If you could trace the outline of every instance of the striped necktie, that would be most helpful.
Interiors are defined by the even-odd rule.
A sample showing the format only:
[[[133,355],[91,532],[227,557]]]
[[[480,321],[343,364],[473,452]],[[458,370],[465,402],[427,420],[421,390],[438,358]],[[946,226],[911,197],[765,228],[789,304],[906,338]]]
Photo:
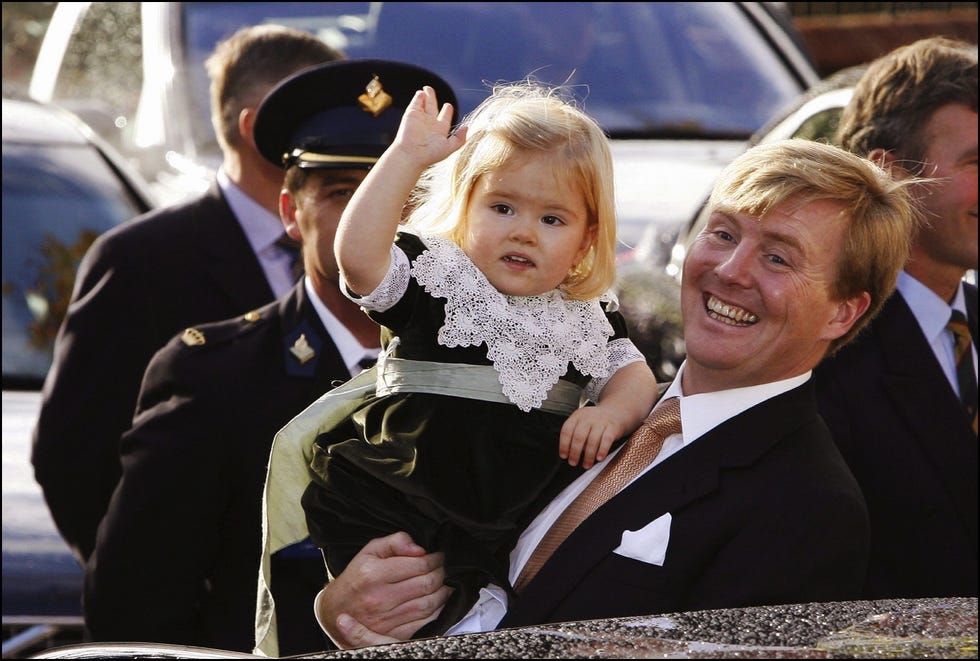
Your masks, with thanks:
[[[955,341],[954,353],[956,364],[956,370],[961,403],[975,435],[977,434],[978,428],[977,408],[978,402],[977,379],[973,369],[972,350],[972,339],[966,319],[963,313],[958,310],[953,310],[947,326],[953,334]]]
[[[656,458],[666,438],[673,434],[681,433],[681,424],[679,398],[673,397],[661,402],[631,436],[616,457],[611,460],[602,471],[562,513],[547,532],[533,552],[514,585],[515,591],[521,592],[552,554],[578,525],[631,481]]]

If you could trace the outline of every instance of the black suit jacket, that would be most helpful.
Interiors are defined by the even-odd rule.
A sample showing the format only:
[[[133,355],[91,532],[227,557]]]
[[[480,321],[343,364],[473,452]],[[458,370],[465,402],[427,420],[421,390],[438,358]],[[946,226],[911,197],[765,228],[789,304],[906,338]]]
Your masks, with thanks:
[[[36,474],[59,531],[82,558],[87,558],[93,547],[96,529],[119,477],[119,437],[130,427],[143,373],[151,357],[176,333],[195,324],[229,318],[273,301],[273,293],[242,229],[215,183],[206,195],[186,203],[150,212],[104,234],[94,243],[78,269],[71,303],[55,344],[54,359],[44,387],[39,420],[34,435],[32,458]]]
[[[819,408],[865,494],[872,523],[871,561],[863,596],[870,599],[957,596],[977,596],[978,466],[977,439],[968,424],[956,396],[903,297],[896,290],[864,333],[817,369]],[[977,339],[977,288],[966,284],[968,322],[976,345]]]
[[[140,640],[198,645],[249,652],[253,650],[257,583],[261,544],[261,499],[272,441],[277,431],[338,381],[351,378],[346,366],[308,299],[301,281],[288,296],[244,317],[195,327],[204,335],[205,344],[190,347],[177,336],[155,355],[147,370],[133,427],[121,439],[123,474],[98,533],[96,548],[87,566],[84,597],[85,621],[96,640]],[[277,605],[282,655],[325,650],[324,638],[313,614],[313,599],[327,579],[321,555],[315,550],[312,558],[273,563],[272,586]],[[316,354],[304,364],[289,351],[302,333]]]
[[[501,627],[565,621],[718,608],[853,599],[859,594],[867,559],[869,531],[866,509],[858,487],[816,411],[813,380],[766,401],[723,423],[646,473],[598,509],[567,538],[518,597],[512,601]],[[625,531],[637,531],[668,512],[671,516],[669,542],[662,566],[615,554]]]

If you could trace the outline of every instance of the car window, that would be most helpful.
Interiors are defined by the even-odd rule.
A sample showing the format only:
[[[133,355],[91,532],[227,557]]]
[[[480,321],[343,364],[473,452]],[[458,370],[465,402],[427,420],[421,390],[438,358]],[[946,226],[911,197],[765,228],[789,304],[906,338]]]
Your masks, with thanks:
[[[96,126],[94,119],[101,117],[116,124],[125,134],[137,111],[142,81],[142,55],[140,2],[94,2],[81,16],[68,40],[52,98],[57,101],[68,101],[72,110],[93,124],[94,128],[107,137],[114,135],[108,126]]]
[[[203,62],[216,43],[242,25],[257,23],[279,23],[307,29],[353,58],[378,57],[409,61],[441,73],[455,89],[464,113],[474,108],[488,93],[486,82],[519,80],[531,74],[547,83],[569,83],[587,110],[615,137],[717,137],[746,139],[778,109],[799,94],[801,87],[735,3],[588,3],[441,2],[225,3],[181,3],[183,38],[195,92],[190,97],[207,100],[207,82]],[[206,102],[198,108],[196,125],[200,140],[212,140]]]
[[[4,140],[2,159],[2,364],[4,387],[15,383],[27,388],[40,385],[50,365],[54,339],[68,304],[77,266],[86,249],[100,233],[144,210],[95,150],[89,145],[18,143]]]

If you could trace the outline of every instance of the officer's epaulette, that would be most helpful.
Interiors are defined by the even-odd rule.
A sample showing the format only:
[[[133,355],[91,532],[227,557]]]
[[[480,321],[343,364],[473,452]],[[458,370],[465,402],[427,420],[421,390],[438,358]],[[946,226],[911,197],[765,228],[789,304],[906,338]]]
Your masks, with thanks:
[[[262,318],[262,311],[254,310],[232,319],[204,324],[194,327],[186,328],[180,336],[181,342],[188,347],[209,347],[221,344],[250,331],[257,327],[259,322]]]

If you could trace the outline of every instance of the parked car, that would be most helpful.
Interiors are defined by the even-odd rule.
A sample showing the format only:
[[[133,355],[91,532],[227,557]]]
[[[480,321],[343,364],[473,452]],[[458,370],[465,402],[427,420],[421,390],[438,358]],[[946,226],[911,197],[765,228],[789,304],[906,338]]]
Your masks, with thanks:
[[[2,107],[2,427],[2,591],[3,659],[52,643],[81,641],[81,568],[55,528],[30,464],[31,436],[40,405],[40,389],[52,359],[53,342],[68,304],[77,265],[96,235],[154,206],[147,183],[104,141],[68,112],[34,102],[3,98]]]
[[[599,120],[613,140],[622,249],[636,247],[646,232],[666,251],[678,227],[694,215],[719,170],[743,149],[752,133],[818,78],[781,2],[329,2],[224,3],[202,2],[64,2],[56,7],[40,51],[29,90],[34,97],[67,105],[120,146],[169,200],[204,188],[220,157],[209,119],[207,78],[203,62],[218,41],[246,24],[278,23],[307,29],[353,58],[382,57],[411,62],[435,70],[454,86],[464,113],[472,109],[488,93],[487,81],[522,79],[530,74],[548,83],[569,82],[585,109]]]
[[[617,287],[622,308],[632,339],[644,354],[659,380],[672,380],[685,355],[680,304],[680,287],[681,269],[688,247],[704,226],[708,216],[704,199],[700,208],[680,229],[666,255],[637,249],[620,263]],[[865,68],[858,65],[833,74],[812,87],[774,117],[752,136],[746,147],[788,138],[800,138],[833,142],[841,112],[852,96],[854,86]]]

